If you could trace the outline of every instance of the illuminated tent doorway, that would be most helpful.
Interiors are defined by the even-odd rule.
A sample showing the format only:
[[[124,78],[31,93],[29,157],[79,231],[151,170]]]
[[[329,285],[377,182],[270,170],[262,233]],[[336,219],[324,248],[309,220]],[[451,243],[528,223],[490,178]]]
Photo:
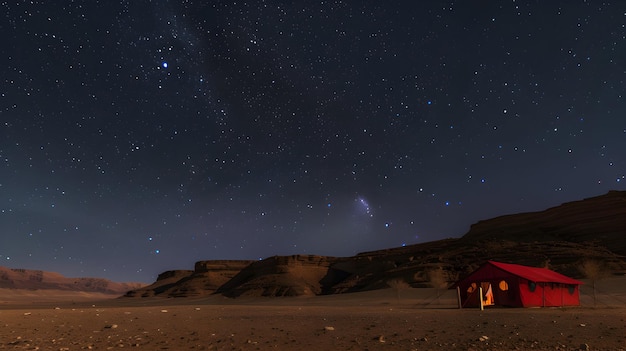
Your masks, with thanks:
[[[576,306],[580,305],[579,298],[579,287],[581,282],[545,268],[539,268],[489,261],[475,271],[454,285],[459,288],[460,301],[461,307],[479,307],[482,299],[483,306],[538,307],[549,307]]]

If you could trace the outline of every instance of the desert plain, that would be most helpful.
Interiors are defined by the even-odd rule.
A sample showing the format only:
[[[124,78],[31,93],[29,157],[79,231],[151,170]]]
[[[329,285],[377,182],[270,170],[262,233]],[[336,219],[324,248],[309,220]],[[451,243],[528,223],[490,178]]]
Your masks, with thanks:
[[[584,285],[581,290],[581,306],[558,308],[513,308],[457,309],[455,290],[439,291],[427,288],[387,289],[357,293],[313,297],[245,298],[228,298],[218,295],[200,298],[156,298],[136,299],[97,294],[10,291],[4,288],[0,300],[0,350],[111,350],[131,348],[147,350],[626,350],[626,277],[615,277],[597,282],[595,298],[591,284]]]

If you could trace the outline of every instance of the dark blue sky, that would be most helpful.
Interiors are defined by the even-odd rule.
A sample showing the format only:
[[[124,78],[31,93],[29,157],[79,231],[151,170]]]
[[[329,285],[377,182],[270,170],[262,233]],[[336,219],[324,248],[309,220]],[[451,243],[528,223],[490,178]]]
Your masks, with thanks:
[[[74,2],[3,2],[0,102],[0,265],[57,271],[68,276],[96,276],[122,281],[153,281],[157,274],[167,269],[190,269],[196,260],[256,258],[297,253],[345,256],[359,252],[465,235],[472,223],[503,214],[540,210],[566,202],[626,189],[626,4],[576,1],[426,2],[255,1],[248,3],[224,1],[78,1]]]

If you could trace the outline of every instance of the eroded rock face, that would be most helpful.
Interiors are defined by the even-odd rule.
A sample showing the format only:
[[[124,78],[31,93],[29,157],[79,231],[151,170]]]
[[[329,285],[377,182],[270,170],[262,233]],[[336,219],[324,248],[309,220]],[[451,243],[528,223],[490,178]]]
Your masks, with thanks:
[[[195,262],[195,270],[178,270],[168,271],[161,273],[154,284],[141,289],[127,292],[126,297],[196,297],[209,295],[213,293],[221,286],[231,279],[245,267],[255,261],[245,260],[208,260]]]
[[[207,261],[199,261],[195,263],[194,273],[187,278],[180,280],[177,285],[168,291],[169,297],[196,297],[209,295],[214,293],[217,289],[230,280],[243,269],[255,261],[247,260],[211,260]]]
[[[179,281],[188,277],[194,272],[190,270],[171,270],[159,274],[156,281],[152,284],[138,289],[127,291],[124,297],[152,297],[161,295],[176,285]]]
[[[231,297],[244,296],[299,296],[318,295],[323,292],[322,280],[328,273],[330,265],[338,260],[337,258],[324,256],[310,255],[293,255],[291,256],[276,256],[252,263],[241,271],[231,280],[219,288],[217,292]]]
[[[174,278],[174,279],[178,280],[191,275],[195,271],[187,270],[171,270],[162,273],[158,275],[157,280],[157,282]]]
[[[232,271],[236,270],[238,271],[244,268],[254,261],[250,260],[209,260],[205,261],[199,261],[195,263],[194,272],[195,274],[208,272],[227,271]]]

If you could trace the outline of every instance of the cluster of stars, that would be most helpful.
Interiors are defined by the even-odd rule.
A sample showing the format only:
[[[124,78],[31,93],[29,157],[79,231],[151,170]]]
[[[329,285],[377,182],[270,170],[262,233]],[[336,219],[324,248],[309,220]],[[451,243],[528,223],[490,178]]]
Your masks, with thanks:
[[[261,257],[279,254],[306,253],[338,255],[463,235],[473,222],[502,214],[535,210],[625,187],[626,137],[623,59],[626,17],[619,4],[493,3],[477,8],[472,4],[354,4],[339,2],[292,4],[270,1],[245,3],[188,1],[179,4],[99,3],[2,3],[5,19],[0,96],[0,228],[0,258],[23,267],[45,267],[71,275],[100,274],[118,280],[151,281],[161,270],[190,267],[195,260]]]

